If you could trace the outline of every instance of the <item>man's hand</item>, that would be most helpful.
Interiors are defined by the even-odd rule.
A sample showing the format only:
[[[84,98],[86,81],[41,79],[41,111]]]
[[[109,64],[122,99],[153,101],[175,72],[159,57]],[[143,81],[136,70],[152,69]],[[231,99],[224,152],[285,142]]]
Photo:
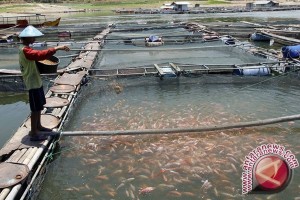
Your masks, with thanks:
[[[71,49],[67,46],[58,46],[54,47],[55,49],[56,50],[63,50],[68,51]]]

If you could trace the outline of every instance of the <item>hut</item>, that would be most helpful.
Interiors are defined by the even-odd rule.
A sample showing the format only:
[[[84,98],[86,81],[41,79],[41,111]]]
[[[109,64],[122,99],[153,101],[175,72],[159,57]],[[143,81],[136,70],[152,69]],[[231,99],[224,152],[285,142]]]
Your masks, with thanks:
[[[175,12],[176,11],[184,12],[189,10],[188,6],[191,4],[188,2],[174,2],[170,4],[174,7]]]
[[[278,7],[279,5],[280,4],[274,1],[254,1],[256,2],[248,3],[246,5],[246,9],[250,9],[248,10],[255,9],[262,9],[267,8]]]

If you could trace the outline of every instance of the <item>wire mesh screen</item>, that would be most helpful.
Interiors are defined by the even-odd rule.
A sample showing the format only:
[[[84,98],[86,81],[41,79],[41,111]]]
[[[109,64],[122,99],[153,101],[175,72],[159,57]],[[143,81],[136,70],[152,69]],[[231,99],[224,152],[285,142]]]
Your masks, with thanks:
[[[23,91],[25,90],[25,86],[23,82],[22,76],[14,75],[6,75],[4,76],[0,76],[0,91]]]
[[[23,79],[21,75],[1,75],[0,78],[0,91],[5,92],[15,92],[27,90],[24,84]],[[44,89],[45,92],[48,91],[51,81],[49,80],[53,80],[56,76],[57,75],[48,75],[50,76],[43,75],[42,77]]]

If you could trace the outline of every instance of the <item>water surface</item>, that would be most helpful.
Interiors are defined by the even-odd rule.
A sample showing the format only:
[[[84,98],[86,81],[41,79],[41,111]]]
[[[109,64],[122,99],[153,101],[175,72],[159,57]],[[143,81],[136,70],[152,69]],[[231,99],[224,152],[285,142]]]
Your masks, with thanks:
[[[287,196],[292,198],[298,196],[299,178],[299,169],[294,170],[294,177],[291,183],[283,192],[273,195],[241,195],[241,184],[242,164],[246,155],[260,144],[276,143],[284,146],[289,149],[299,157],[300,148],[297,133],[299,129],[299,122],[277,124],[261,127],[191,134],[185,133],[169,135],[165,134],[155,135],[80,137],[65,137],[61,142],[60,156],[52,164],[43,186],[39,199],[48,199],[50,195],[54,199],[83,199],[87,198],[96,199],[196,199],[244,199],[263,198],[281,199]],[[291,76],[274,78],[270,77],[238,77],[214,75],[208,75],[196,78],[182,78],[174,80],[161,80],[156,77],[108,81],[95,80],[82,93],[73,112],[77,113],[70,118],[65,130],[82,130],[86,131],[105,130],[133,130],[201,127],[251,121],[295,114],[300,113],[297,104],[300,95],[298,87],[299,78]],[[155,190],[145,195],[140,189],[150,187]],[[115,89],[115,85],[122,86],[122,92],[118,93]]]

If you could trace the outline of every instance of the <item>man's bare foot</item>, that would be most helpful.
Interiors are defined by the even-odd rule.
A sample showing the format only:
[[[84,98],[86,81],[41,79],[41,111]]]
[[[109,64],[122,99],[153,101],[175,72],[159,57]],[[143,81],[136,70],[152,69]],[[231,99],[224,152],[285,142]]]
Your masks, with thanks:
[[[39,131],[35,132],[29,131],[28,135],[31,137],[31,136],[35,136],[39,134]]]
[[[40,135],[48,137],[49,136],[57,136],[61,133],[59,132],[52,131],[52,129],[49,130],[51,131],[45,131],[47,130],[43,131],[38,131],[35,133],[34,133],[31,131],[29,131],[28,135],[31,137],[40,136]]]
[[[52,129],[47,128],[42,126],[38,127],[38,130],[41,131],[52,132]]]
[[[30,136],[30,141],[43,141],[48,139],[48,136],[42,135],[40,134],[36,134],[38,135]]]

